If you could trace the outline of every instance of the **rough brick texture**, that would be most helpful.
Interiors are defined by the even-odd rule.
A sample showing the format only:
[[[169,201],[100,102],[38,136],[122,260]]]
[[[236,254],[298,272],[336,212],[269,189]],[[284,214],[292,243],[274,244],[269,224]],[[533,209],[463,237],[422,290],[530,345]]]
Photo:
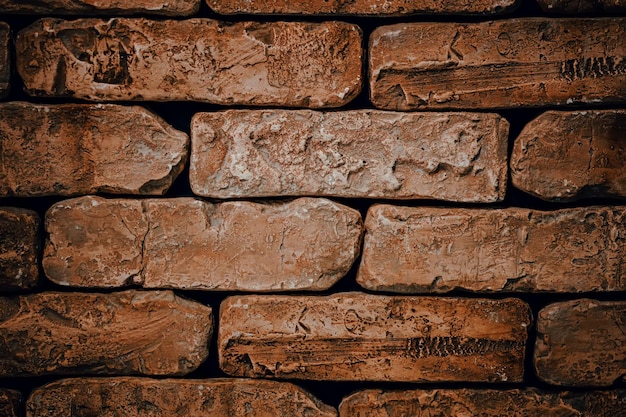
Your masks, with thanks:
[[[374,205],[369,211],[365,221],[366,229],[362,261],[358,273],[357,281],[367,289],[409,293],[414,292],[443,292],[459,289],[482,292],[537,291],[560,292],[626,291],[624,276],[626,253],[626,209],[618,207],[597,207],[565,209],[549,212],[512,208],[505,209],[415,208],[386,205]]]
[[[357,26],[339,22],[310,23],[284,22],[261,23],[247,22],[228,24],[208,19],[175,20],[157,21],[121,18],[108,20],[84,19],[70,21],[43,19],[20,32],[16,41],[17,67],[29,94],[40,96],[74,97],[92,100],[186,100],[225,104],[321,107],[335,107],[348,103],[361,89],[361,31]]]
[[[0,22],[0,98],[3,98],[9,94],[11,68],[10,61],[10,53],[9,49],[10,41],[10,28],[5,22]]]
[[[187,160],[189,139],[187,135],[172,128],[157,116],[140,107],[128,107],[116,105],[85,105],[81,104],[41,105],[20,102],[0,103],[0,157],[5,161],[0,167],[0,196],[19,196],[72,195],[102,192],[118,194],[163,194],[182,170]]]
[[[22,400],[21,393],[18,391],[7,389],[0,388],[0,416],[7,417],[22,417]]]
[[[589,197],[613,197],[626,198],[626,143],[624,139],[626,132],[626,110],[587,110],[571,112],[546,112],[528,124],[515,141],[510,163],[513,186],[540,198],[553,201],[566,201]]]
[[[118,415],[127,417],[156,416],[164,417],[199,416],[232,417],[237,416],[268,417],[283,416],[334,417],[338,414],[334,409],[322,403],[305,391],[290,383],[270,381],[238,379],[214,379],[186,380],[174,379],[158,380],[143,378],[120,377],[118,378],[89,378],[67,379],[51,383],[35,390],[29,398],[27,405],[27,417],[64,417],[75,415],[75,410],[80,410],[80,416]]]
[[[81,374],[106,374],[183,375],[197,368],[208,357],[208,346],[212,333],[212,317],[211,308],[179,297],[168,291],[140,292],[134,290],[110,294],[100,294],[47,292],[16,297],[0,297],[0,351],[4,353],[0,359],[0,377],[31,376],[50,374],[74,375]]]
[[[21,290],[32,288],[37,285],[39,278],[39,270],[38,263],[39,259],[40,239],[39,233],[40,221],[39,215],[34,211],[18,208],[0,207],[0,291]]]
[[[483,299],[373,296],[361,293],[340,293],[324,297],[300,296],[237,296],[226,299],[220,307],[220,329],[218,342],[221,368],[228,374],[237,376],[327,380],[409,381],[415,382],[455,381],[518,382],[522,380],[527,326],[531,325],[528,305],[517,299],[493,300]]]
[[[603,392],[599,391],[581,393],[557,392],[547,392],[534,389],[512,390],[439,389],[433,390],[390,391],[370,390],[356,392],[343,400],[339,409],[341,417],[395,417],[418,416],[448,416],[463,417],[467,416],[494,417],[544,417],[548,416],[571,417],[583,416],[592,417],[624,416],[623,412],[626,408],[626,391],[620,390]]]
[[[504,12],[515,6],[517,0],[488,0],[468,1],[446,0],[442,1],[432,0],[387,0],[383,2],[379,0],[354,0],[350,1],[332,0],[324,0],[302,1],[280,0],[265,1],[261,0],[205,0],[213,11],[222,14],[287,14],[310,15],[352,15],[375,16],[396,16],[418,14],[490,14]]]
[[[551,384],[566,386],[608,386],[623,379],[626,374],[626,301],[599,301],[587,299],[581,299],[552,304],[540,311],[538,316],[534,363],[538,377]]]
[[[0,13],[35,14],[76,15],[103,15],[112,14],[116,15],[149,14],[173,16],[180,16],[191,15],[198,11],[201,0],[135,0],[131,1],[121,0],[0,0]]]
[[[58,203],[49,210],[46,217],[46,227],[49,237],[45,250],[43,264],[47,276],[57,284],[85,287],[118,287],[130,284],[139,284],[147,288],[173,288],[215,290],[274,291],[327,289],[348,271],[359,253],[362,233],[362,220],[357,211],[324,199],[303,198],[284,203],[260,204],[242,201],[213,204],[193,199],[108,200],[97,197],[83,197]]]
[[[508,121],[494,114],[460,113],[434,113],[408,114],[365,110],[341,112],[288,111],[282,110],[233,111],[197,114],[192,121],[192,143],[190,181],[195,194],[217,198],[306,195],[400,199],[437,199],[468,202],[491,202],[503,200],[507,182],[507,159]]]
[[[370,84],[371,98],[376,107],[390,110],[528,107],[577,103],[610,103],[626,101],[624,86],[626,79],[626,18],[588,19],[564,19],[526,18],[477,23],[413,23],[384,26],[375,30],[370,39]]]
[[[537,0],[538,3],[545,12],[573,14],[581,14],[597,12],[617,12],[617,13],[626,11],[626,1],[622,0]]]

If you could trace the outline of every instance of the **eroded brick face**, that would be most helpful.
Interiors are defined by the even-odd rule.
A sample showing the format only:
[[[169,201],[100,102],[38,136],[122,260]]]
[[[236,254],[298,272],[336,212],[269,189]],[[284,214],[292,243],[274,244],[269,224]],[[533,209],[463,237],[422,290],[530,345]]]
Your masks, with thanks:
[[[9,48],[10,42],[10,28],[5,22],[0,22],[0,98],[3,98],[8,95],[9,91],[11,70],[10,61],[10,52]]]
[[[596,12],[623,13],[626,9],[626,1],[622,0],[537,0],[537,2],[545,12],[555,13],[578,14],[592,13]]]
[[[7,389],[0,388],[0,415],[7,417],[21,417],[21,407],[22,397],[20,392],[15,390]]]
[[[39,250],[41,245],[39,231],[41,220],[36,212],[24,209],[4,207],[0,207],[0,291],[24,290],[31,289],[36,286],[39,280]]]
[[[77,15],[108,15],[153,14],[171,16],[181,16],[190,15],[198,11],[200,4],[200,0],[135,0],[131,1],[121,0],[22,0],[18,1],[8,0],[0,0],[0,13],[34,14]]]

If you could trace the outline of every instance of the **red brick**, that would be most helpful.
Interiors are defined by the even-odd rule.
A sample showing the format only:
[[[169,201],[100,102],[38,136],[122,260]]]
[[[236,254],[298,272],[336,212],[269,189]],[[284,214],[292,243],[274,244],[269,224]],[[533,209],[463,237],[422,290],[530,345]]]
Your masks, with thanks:
[[[0,416],[5,417],[22,417],[22,401],[21,392],[9,389],[4,389],[0,388]]]
[[[200,0],[135,0],[131,1],[121,0],[21,0],[17,1],[11,0],[0,0],[0,13],[35,14],[74,15],[99,15],[113,14],[118,15],[141,14],[148,14],[174,16],[192,15],[199,10]]]
[[[39,280],[39,268],[38,264],[40,244],[39,228],[41,222],[38,214],[34,211],[18,208],[0,207],[0,291],[20,290],[29,289],[35,287]]]
[[[626,10],[626,1],[622,0],[537,0],[538,3],[545,12],[554,13],[579,14],[587,14],[601,11],[601,12],[624,13]]]
[[[0,98],[3,98],[9,94],[11,68],[10,55],[10,37],[11,33],[10,28],[6,23],[0,21]]]

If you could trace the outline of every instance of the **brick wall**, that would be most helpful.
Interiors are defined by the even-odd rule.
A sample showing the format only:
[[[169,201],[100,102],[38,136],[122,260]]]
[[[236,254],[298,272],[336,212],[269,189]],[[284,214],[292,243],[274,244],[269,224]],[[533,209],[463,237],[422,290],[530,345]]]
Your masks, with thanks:
[[[451,1],[419,0],[294,1],[278,0],[0,1],[0,82],[0,416],[359,416],[626,416],[626,103],[626,5],[623,1],[509,0]]]

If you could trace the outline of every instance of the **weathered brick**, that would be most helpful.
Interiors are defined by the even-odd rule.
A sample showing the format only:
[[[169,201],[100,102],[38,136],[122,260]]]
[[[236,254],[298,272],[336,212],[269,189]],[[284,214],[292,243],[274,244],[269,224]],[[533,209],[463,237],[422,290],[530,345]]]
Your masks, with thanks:
[[[0,377],[45,375],[50,374],[65,375],[88,374],[126,375],[131,374],[156,375],[183,375],[197,368],[208,357],[208,346],[212,333],[212,317],[211,308],[179,297],[168,291],[141,292],[135,291],[101,294],[47,292],[16,297],[0,297],[0,351],[4,353],[0,359]]]
[[[373,32],[370,41],[370,94],[375,107],[394,110],[435,109],[441,108],[458,109],[525,107],[579,103],[610,103],[626,101],[625,85],[626,73],[626,18],[570,19],[526,18],[477,23],[409,23],[380,27]]]
[[[22,417],[22,400],[21,393],[18,391],[8,389],[4,389],[0,388],[0,416],[5,417]]]
[[[128,107],[116,105],[94,105],[82,104],[40,105],[20,102],[0,103],[0,155],[4,161],[0,169],[0,196],[19,196],[72,195],[102,192],[118,194],[163,194],[182,170],[187,160],[189,139],[187,135],[172,128],[157,116],[140,107]]]
[[[482,292],[538,291],[560,292],[626,291],[624,276],[626,269],[626,209],[618,207],[594,207],[565,209],[549,212],[515,208],[499,209],[436,208],[430,207],[414,208],[385,205],[375,205],[370,208],[365,222],[366,232],[362,259],[357,278],[358,283],[368,289],[406,293],[417,292],[443,292],[459,289]]]
[[[533,417],[557,416],[562,417],[597,417],[622,416],[626,406],[626,390],[579,392],[548,392],[530,388],[521,390],[440,389],[432,390],[418,390],[396,391],[370,390],[360,391],[344,398],[339,408],[341,417],[387,417],[428,416]]]
[[[334,417],[338,414],[333,408],[322,403],[307,392],[292,384],[284,382],[242,379],[213,379],[185,380],[175,379],[157,380],[145,378],[118,377],[116,378],[81,378],[56,381],[34,390],[27,403],[27,417],[64,417],[75,415],[75,410],[80,410],[81,416],[121,415],[126,417],[156,415],[163,417],[196,416],[232,417],[237,416],[268,417],[283,416]]]
[[[22,0],[18,1],[10,0],[0,0],[0,13],[35,14],[78,15],[113,14],[117,15],[148,14],[172,16],[182,16],[191,15],[199,11],[200,0],[135,0],[131,1],[121,0]]]
[[[348,271],[359,253],[362,233],[362,220],[357,211],[324,199],[304,198],[284,203],[262,204],[238,201],[213,204],[189,198],[134,200],[108,200],[97,197],[84,197],[61,202],[51,207],[46,216],[46,229],[49,235],[44,254],[43,266],[47,276],[57,284],[84,287],[118,287],[136,283],[147,288],[176,288],[210,290],[276,291],[327,289]]]
[[[173,20],[159,21],[120,18],[107,20],[85,19],[70,21],[43,19],[21,31],[16,39],[17,67],[29,94],[41,96],[73,97],[99,101],[108,100],[185,100],[227,104],[321,107],[336,107],[345,104],[357,95],[361,88],[362,33],[356,25],[339,22],[310,23],[290,22],[259,23],[255,22],[224,23],[208,19]]]
[[[548,383],[566,386],[608,386],[621,379],[626,375],[626,301],[599,301],[587,299],[582,299],[551,304],[540,311],[538,315],[534,362],[538,377]]]
[[[453,0],[444,1],[430,0],[387,0],[383,2],[376,0],[356,0],[351,1],[331,0],[296,1],[284,0],[263,1],[259,0],[205,0],[210,8],[217,13],[230,15],[235,14],[261,14],[336,15],[387,16],[395,16],[419,14],[491,14],[504,12],[516,6],[517,0],[483,0],[468,2],[461,2]]]
[[[401,199],[438,199],[467,202],[491,202],[503,200],[507,181],[507,160],[508,122],[496,114],[460,113],[427,113],[411,114],[364,110],[341,112],[328,112],[276,110],[232,110],[223,112],[197,114],[192,121],[192,142],[190,180],[194,194],[218,198],[304,195]]]
[[[543,10],[547,12],[573,14],[580,14],[591,13],[600,11],[605,12],[619,12],[623,13],[626,9],[626,1],[622,0],[537,0],[538,3]]]
[[[587,111],[563,112],[549,111],[539,116],[527,125],[515,141],[510,163],[513,186],[540,198],[553,201],[567,201],[590,197],[613,197],[626,198],[626,146],[624,139],[626,132],[626,110],[585,110]]]
[[[0,22],[0,98],[4,98],[9,93],[11,68],[9,47],[10,43],[10,28],[5,22]]]
[[[324,380],[356,380],[424,382],[449,381],[518,382],[522,380],[525,345],[531,313],[529,307],[518,299],[492,300],[484,299],[375,296],[361,293],[340,293],[325,297],[305,296],[237,296],[226,299],[220,309],[219,351],[221,368],[228,374],[237,376]]]
[[[40,244],[39,228],[41,222],[38,214],[34,211],[18,208],[0,207],[0,291],[19,290],[28,289],[37,285],[39,278],[39,269],[38,264]]]

